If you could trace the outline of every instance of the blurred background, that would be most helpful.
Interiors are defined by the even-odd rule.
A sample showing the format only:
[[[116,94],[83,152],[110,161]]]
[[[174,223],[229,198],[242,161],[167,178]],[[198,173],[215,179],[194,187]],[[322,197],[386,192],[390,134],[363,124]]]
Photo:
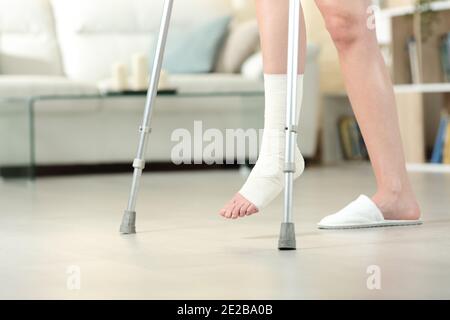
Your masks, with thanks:
[[[140,121],[162,8],[163,1],[128,1],[0,0],[0,172],[3,177],[126,171],[136,149],[136,129]],[[262,62],[253,0],[189,0],[176,3],[160,85],[160,94],[155,113],[148,157],[155,165],[149,170],[170,167],[172,147],[171,134],[178,127],[193,131],[194,120],[202,120],[204,129],[213,128],[223,131],[228,128],[261,128],[263,119]],[[403,139],[408,162],[414,170],[449,171],[449,147],[445,144],[449,94],[449,1],[413,0],[375,1],[371,11],[376,19],[379,42],[395,84]],[[331,165],[346,161],[367,161],[367,153],[347,99],[335,49],[314,2],[305,0],[304,7],[309,38],[304,102],[302,110],[300,143],[303,153],[310,162],[321,165]]]
[[[156,104],[138,205],[138,234],[119,237],[119,227],[127,201],[148,83],[164,0],[0,0],[0,224],[1,298],[94,298],[191,298],[225,299],[360,298],[448,298],[449,243],[450,137],[450,1],[414,0],[378,0],[367,14],[376,21],[379,44],[394,82],[402,137],[412,182],[423,212],[424,226],[417,227],[329,232],[316,230],[319,219],[345,206],[359,194],[374,194],[376,188],[366,150],[345,90],[336,51],[313,0],[303,0],[308,36],[304,95],[298,140],[308,168],[296,183],[294,201],[299,251],[274,255],[283,208],[281,196],[259,215],[229,223],[216,214],[243,184],[249,172],[250,149],[236,156],[233,143],[224,144],[224,156],[214,165],[206,164],[202,152],[203,134],[208,128],[224,136],[227,129],[261,129],[264,115],[263,68],[253,0],[176,0]],[[191,135],[186,165],[173,164],[174,134],[179,128]],[[367,266],[378,265],[383,273],[383,290],[367,290]],[[68,281],[81,272],[83,280]]]

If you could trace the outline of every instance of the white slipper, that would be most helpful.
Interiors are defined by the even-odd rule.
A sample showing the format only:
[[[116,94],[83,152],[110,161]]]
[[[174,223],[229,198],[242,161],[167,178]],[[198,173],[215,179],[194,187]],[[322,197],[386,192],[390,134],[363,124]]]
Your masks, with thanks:
[[[344,208],[336,213],[328,216],[324,218],[319,222],[318,227],[320,229],[344,229],[367,228],[377,227],[400,226],[404,226],[419,225],[423,222],[419,220],[388,220],[384,219],[383,214],[374,202],[368,197],[364,195],[360,195],[356,200],[352,202]]]

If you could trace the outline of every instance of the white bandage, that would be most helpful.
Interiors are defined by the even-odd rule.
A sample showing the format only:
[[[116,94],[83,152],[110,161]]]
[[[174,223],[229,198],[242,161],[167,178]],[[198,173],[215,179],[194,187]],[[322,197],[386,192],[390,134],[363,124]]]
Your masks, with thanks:
[[[244,197],[257,207],[260,210],[265,207],[283,190],[284,184],[284,167],[285,137],[287,89],[287,75],[264,75],[265,95],[265,119],[264,130],[259,157],[257,162],[246,182],[239,192]],[[303,94],[303,75],[298,75],[297,107],[296,124],[298,124]],[[304,169],[304,161],[300,151],[297,146],[295,159],[296,171],[293,178],[299,177],[302,173]]]

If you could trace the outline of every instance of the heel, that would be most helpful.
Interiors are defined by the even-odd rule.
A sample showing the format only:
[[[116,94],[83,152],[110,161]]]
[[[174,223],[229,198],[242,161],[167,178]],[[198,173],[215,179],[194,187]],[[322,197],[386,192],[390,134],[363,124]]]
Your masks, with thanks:
[[[297,146],[296,155],[296,171],[294,175],[295,180],[296,179],[302,175],[305,169],[305,162],[303,157],[299,148]]]

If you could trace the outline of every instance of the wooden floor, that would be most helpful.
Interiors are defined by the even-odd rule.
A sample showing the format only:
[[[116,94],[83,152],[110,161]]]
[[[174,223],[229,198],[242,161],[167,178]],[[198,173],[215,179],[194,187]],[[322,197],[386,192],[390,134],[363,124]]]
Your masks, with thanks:
[[[127,198],[130,181],[130,175],[94,176],[42,179],[33,184],[22,182],[0,182],[0,298],[43,299],[100,299],[104,298],[163,299],[339,299],[450,298],[450,175],[412,173],[411,177],[423,210],[424,226],[342,231],[320,231],[315,227],[320,218],[339,209],[362,193],[371,194],[374,190],[373,178],[368,165],[349,165],[336,168],[311,168],[296,182],[295,213],[299,251],[279,252],[276,247],[282,208],[281,198],[259,215],[239,221],[224,221],[217,215],[217,211],[241,185],[243,178],[237,171],[181,172],[144,175],[138,209],[138,235],[120,237],[118,229]],[[379,279],[380,289],[373,288]]]

